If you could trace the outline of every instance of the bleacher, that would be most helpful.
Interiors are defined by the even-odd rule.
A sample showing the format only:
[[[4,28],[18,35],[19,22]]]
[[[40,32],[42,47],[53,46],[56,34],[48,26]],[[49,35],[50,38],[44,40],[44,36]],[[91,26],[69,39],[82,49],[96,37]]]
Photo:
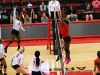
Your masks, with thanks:
[[[0,4],[2,4],[3,5],[6,10],[7,8],[7,12],[10,13],[11,11],[11,7],[12,9],[13,4],[17,4],[19,6],[18,9],[20,9],[20,4],[22,7],[23,9],[23,7],[26,8],[27,11],[27,5],[29,1],[30,1],[30,4],[31,2],[33,6],[31,7],[34,8],[35,11],[39,13],[39,5],[40,5],[42,1],[44,1],[45,4],[48,5],[48,1],[50,0],[18,0],[14,0],[14,3],[12,3],[12,0],[5,0],[5,4],[4,5],[3,0],[0,0]],[[68,9],[71,5],[75,5],[74,6],[76,10],[77,15],[78,13],[78,19],[80,20],[84,20],[85,18],[84,14],[83,13],[83,8],[82,10],[81,5],[80,1],[82,0],[57,0],[60,2],[61,8],[62,10],[63,8],[65,9],[61,11],[64,13],[64,11]],[[100,17],[97,15],[100,15],[100,10],[99,9],[95,9],[93,15],[95,20],[96,19],[100,19]],[[92,0],[83,0],[85,4],[85,7],[88,3],[92,3]],[[23,3],[20,3],[21,2]],[[21,5],[21,4],[22,4],[23,5]],[[65,7],[67,8],[64,8]],[[40,14],[41,16],[41,13]]]

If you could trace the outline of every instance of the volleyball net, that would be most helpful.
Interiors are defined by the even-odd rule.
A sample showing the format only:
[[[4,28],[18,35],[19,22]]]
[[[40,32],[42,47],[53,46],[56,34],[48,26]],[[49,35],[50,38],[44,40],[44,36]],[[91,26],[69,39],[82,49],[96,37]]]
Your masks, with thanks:
[[[54,32],[53,33],[55,34],[52,34],[56,36],[53,36],[53,37],[54,42],[53,40],[54,44],[53,47],[54,45],[54,50],[56,50],[58,54],[57,59],[61,60],[60,61],[60,70],[63,71],[64,69],[63,62],[62,51],[60,39],[59,31],[59,27],[57,19],[56,12],[54,10],[54,20],[53,18],[52,23],[54,26],[53,30],[54,28]]]

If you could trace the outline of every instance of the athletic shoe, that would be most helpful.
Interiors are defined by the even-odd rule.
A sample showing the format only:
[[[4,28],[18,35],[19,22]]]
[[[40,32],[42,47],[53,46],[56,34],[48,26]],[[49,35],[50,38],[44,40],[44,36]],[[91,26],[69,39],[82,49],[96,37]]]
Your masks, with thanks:
[[[20,48],[20,46],[18,46],[17,50],[21,49]]]
[[[71,61],[70,57],[68,60],[68,57],[65,63],[67,64]]]
[[[7,48],[5,46],[4,51],[6,54],[7,52]]]
[[[66,57],[64,62],[66,63],[68,61],[68,57]]]

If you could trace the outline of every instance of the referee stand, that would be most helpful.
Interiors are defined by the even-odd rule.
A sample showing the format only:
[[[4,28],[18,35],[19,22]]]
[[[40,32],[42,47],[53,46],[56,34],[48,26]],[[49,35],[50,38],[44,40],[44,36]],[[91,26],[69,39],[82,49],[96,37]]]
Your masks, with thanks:
[[[50,53],[51,55],[54,50],[52,49],[51,48],[53,37],[52,38],[53,32],[51,27],[52,21],[51,19],[48,19],[48,29],[47,33],[48,31],[47,36],[47,50],[50,50]]]

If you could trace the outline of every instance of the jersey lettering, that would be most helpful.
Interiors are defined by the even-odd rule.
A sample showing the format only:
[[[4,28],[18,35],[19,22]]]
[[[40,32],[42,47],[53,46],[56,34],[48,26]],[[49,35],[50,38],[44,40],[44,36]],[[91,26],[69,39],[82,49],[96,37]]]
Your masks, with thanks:
[[[15,56],[18,57],[20,54],[19,53]]]

